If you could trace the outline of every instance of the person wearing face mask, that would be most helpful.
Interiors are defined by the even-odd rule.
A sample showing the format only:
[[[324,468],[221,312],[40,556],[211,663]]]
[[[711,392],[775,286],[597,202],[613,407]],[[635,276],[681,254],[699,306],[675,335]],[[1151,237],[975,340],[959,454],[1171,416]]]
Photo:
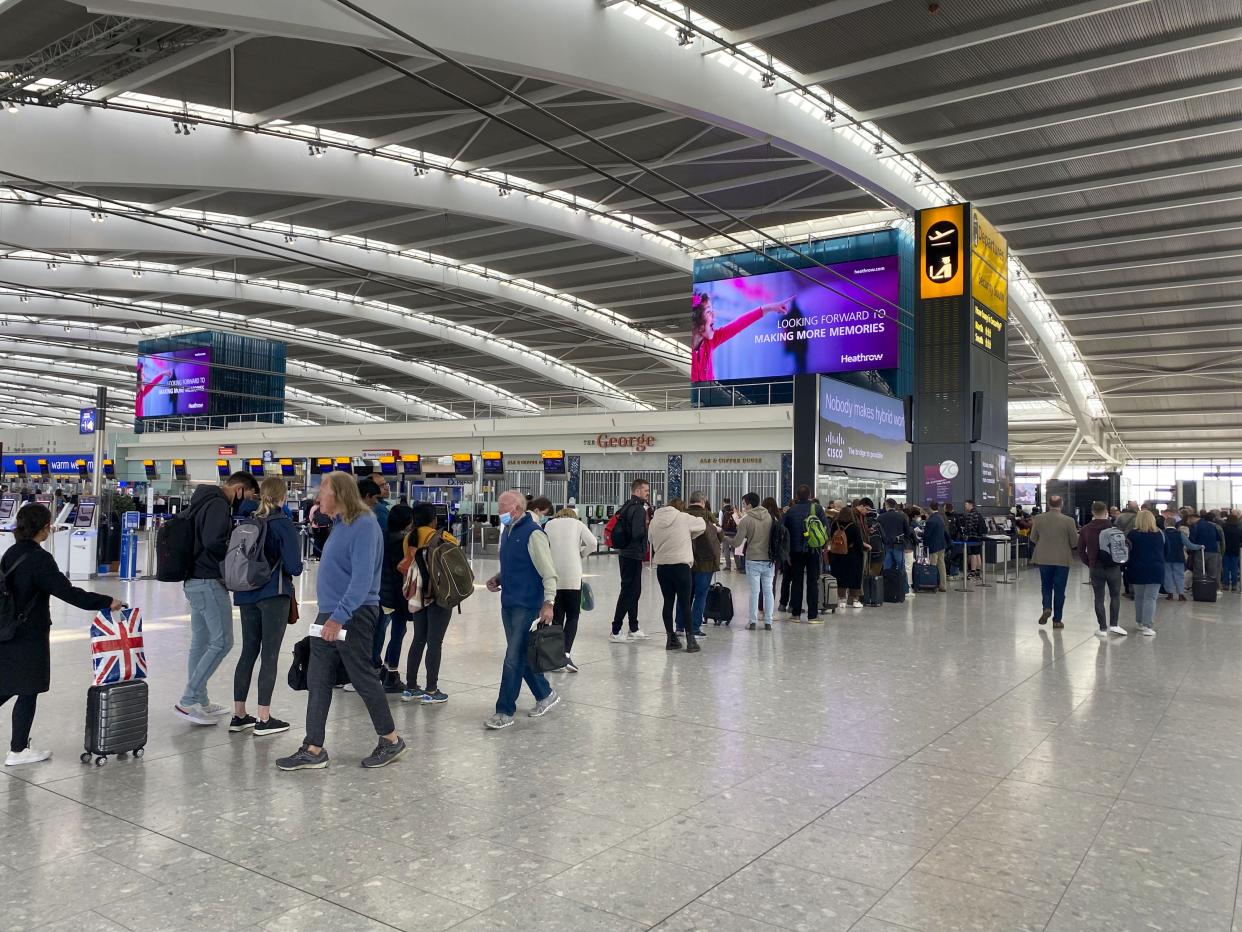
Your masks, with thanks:
[[[4,763],[9,767],[45,761],[52,756],[51,751],[29,748],[29,742],[38,695],[50,690],[50,627],[49,597],[53,596],[84,611],[119,610],[122,602],[108,595],[88,592],[73,586],[59,570],[53,557],[42,545],[50,537],[52,516],[47,507],[40,504],[28,504],[18,512],[13,532],[16,542],[6,551],[0,565],[8,591],[25,617],[10,640],[0,643],[0,707],[14,698],[10,751]]]
[[[501,615],[507,643],[500,687],[494,713],[484,724],[489,729],[498,730],[513,726],[517,700],[524,680],[537,703],[529,713],[530,717],[542,717],[561,700],[544,675],[530,667],[527,656],[532,624],[537,618],[539,626],[552,623],[557,589],[557,575],[547,535],[527,511],[524,497],[516,491],[508,490],[500,494],[497,505],[500,523],[504,527],[500,544],[500,571],[485,583],[489,592],[501,592]]]
[[[222,487],[201,484],[192,495],[189,511],[194,526],[195,558],[190,578],[182,584],[190,609],[191,639],[188,656],[188,678],[180,700],[173,708],[176,716],[195,725],[207,726],[218,724],[218,716],[228,713],[229,707],[209,702],[207,683],[233,647],[232,601],[222,579],[221,563],[227,551],[229,539],[234,525],[234,513],[245,498],[247,491],[256,485],[254,477],[245,472],[235,472],[226,479]]]
[[[543,526],[547,524],[553,511],[553,503],[546,497],[541,496],[533,499],[528,504],[528,511],[539,526]]]

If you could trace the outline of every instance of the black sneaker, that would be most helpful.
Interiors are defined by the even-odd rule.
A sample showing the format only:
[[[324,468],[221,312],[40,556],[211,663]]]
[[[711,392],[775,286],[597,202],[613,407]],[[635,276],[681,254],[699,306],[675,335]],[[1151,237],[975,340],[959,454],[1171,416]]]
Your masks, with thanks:
[[[398,737],[397,741],[393,743],[381,738],[376,748],[371,755],[361,761],[362,768],[374,769],[386,766],[399,758],[406,751],[407,747],[403,739]]]
[[[278,759],[275,764],[280,771],[295,771],[305,769],[326,769],[329,763],[329,759],[326,750],[322,749],[316,754],[312,754],[304,744],[295,754],[288,757]]]
[[[386,694],[399,694],[403,692],[405,687],[400,675],[396,670],[386,670],[382,678],[383,687]]]
[[[422,704],[438,704],[447,702],[449,697],[444,693],[438,689],[433,692],[423,692],[420,700]]]
[[[769,623],[765,623],[764,626],[764,630],[767,631],[772,631],[773,629],[772,625]]]
[[[269,716],[268,720],[257,722],[254,727],[254,734],[257,736],[263,736],[276,734],[288,731],[290,727],[289,723],[278,719],[273,716]]]
[[[253,716],[247,715],[243,717],[239,717],[235,715],[232,718],[229,725],[229,732],[241,732],[256,726],[256,720]]]
[[[683,646],[681,640],[675,635],[669,635],[666,642],[666,650],[672,651],[673,650],[681,650]]]

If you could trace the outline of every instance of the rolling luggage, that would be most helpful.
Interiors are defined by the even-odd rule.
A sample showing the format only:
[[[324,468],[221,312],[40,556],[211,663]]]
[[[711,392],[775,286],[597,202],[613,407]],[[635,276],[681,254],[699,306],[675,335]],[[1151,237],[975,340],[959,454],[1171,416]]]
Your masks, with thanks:
[[[863,578],[862,600],[864,607],[880,607],[883,603],[883,585],[882,576],[868,575]]]
[[[838,597],[833,591],[836,586],[836,578],[830,574],[826,573],[820,576],[818,594],[818,611],[820,615],[826,612],[835,614],[838,604]]]
[[[935,591],[940,587],[939,568],[929,563],[915,563],[912,572],[912,588],[916,591],[920,592]]]
[[[86,764],[94,756],[96,767],[105,764],[109,756],[131,753],[136,757],[142,756],[148,735],[148,687],[145,680],[129,680],[90,687],[88,691],[84,749],[81,759]]]
[[[1217,601],[1218,584],[1215,578],[1206,574],[1206,559],[1204,551],[1199,550],[1200,562],[1200,572],[1194,574],[1192,580],[1192,599],[1196,602],[1206,602],[1213,603]]]
[[[711,621],[717,626],[730,624],[734,615],[733,599],[731,589],[720,583],[713,582],[707,591],[704,613],[704,618]]]
[[[905,602],[905,585],[904,572],[899,569],[891,568],[883,571],[883,597],[885,602],[899,604]]]

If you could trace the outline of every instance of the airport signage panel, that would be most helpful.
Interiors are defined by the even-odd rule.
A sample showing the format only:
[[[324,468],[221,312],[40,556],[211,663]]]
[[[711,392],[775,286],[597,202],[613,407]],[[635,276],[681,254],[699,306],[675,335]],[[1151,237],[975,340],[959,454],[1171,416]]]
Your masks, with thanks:
[[[794,271],[783,271],[697,283],[692,301],[692,345],[691,382],[699,384],[722,380],[760,380],[798,375],[894,368],[899,365],[899,268],[897,256],[883,256]]]
[[[918,215],[920,252],[919,291],[920,298],[927,299],[962,296],[965,292],[964,262],[965,204],[956,204],[920,211]]]
[[[205,415],[209,413],[209,387],[212,353],[211,347],[194,347],[140,356],[137,362],[137,385],[135,412],[137,418]]]
[[[1,468],[4,474],[15,474],[17,470],[17,463],[20,459],[28,469],[31,464],[42,460],[46,461],[49,473],[56,474],[78,473],[77,462],[84,461],[89,468],[93,468],[93,454],[74,453],[66,454],[54,454],[22,453],[24,454],[3,455]]]
[[[94,434],[96,430],[97,410],[93,407],[88,408],[83,408],[79,410],[79,435],[85,435]]]

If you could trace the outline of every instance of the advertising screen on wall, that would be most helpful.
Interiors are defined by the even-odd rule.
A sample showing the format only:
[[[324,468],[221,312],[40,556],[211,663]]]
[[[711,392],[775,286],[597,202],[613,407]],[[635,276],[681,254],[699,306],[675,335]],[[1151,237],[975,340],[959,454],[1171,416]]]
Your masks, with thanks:
[[[893,368],[899,366],[899,269],[896,255],[829,265],[829,269],[809,268],[800,273],[781,271],[695,284],[692,306],[692,383],[722,380],[758,380],[796,375]]]
[[[906,471],[907,451],[904,404],[902,400],[859,388],[828,378],[820,379],[819,440],[819,463],[827,465],[902,474]]]
[[[195,347],[139,356],[137,363],[137,386],[135,406],[135,417],[140,418],[182,416],[201,416],[209,413],[209,390],[212,350],[208,347]]]
[[[1025,506],[1033,506],[1037,505],[1037,492],[1039,484],[1038,481],[1019,481],[1015,483],[1015,504]]]
[[[1008,509],[1012,505],[1013,461],[1005,451],[981,450],[973,454],[975,470],[974,481],[975,497],[976,503],[979,507]]]

